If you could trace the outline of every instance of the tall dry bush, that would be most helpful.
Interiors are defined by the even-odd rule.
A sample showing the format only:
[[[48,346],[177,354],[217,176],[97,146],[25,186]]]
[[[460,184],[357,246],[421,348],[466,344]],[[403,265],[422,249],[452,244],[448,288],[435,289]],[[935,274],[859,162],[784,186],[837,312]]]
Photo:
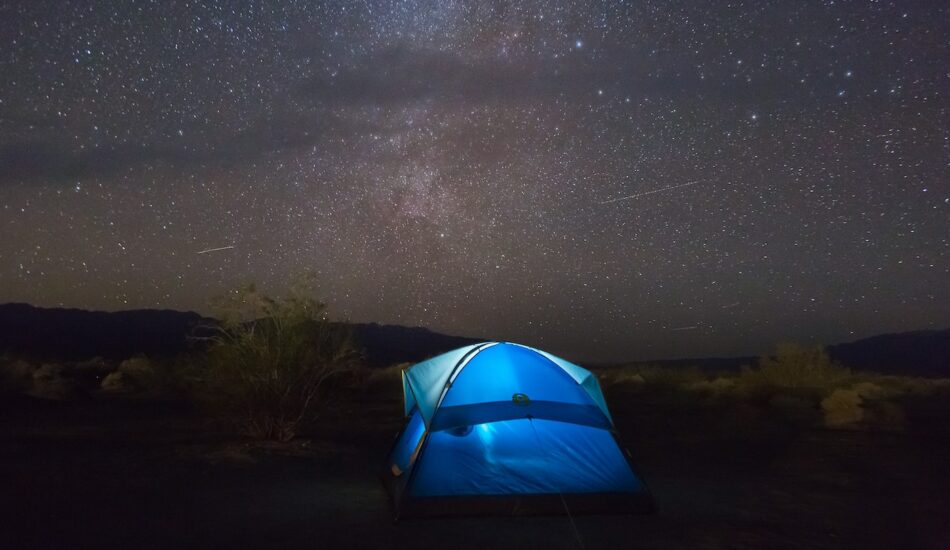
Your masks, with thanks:
[[[759,360],[757,368],[744,368],[737,379],[736,389],[749,395],[757,395],[770,396],[776,393],[810,394],[818,397],[827,395],[836,388],[848,383],[852,375],[850,370],[831,361],[822,346],[804,347],[795,344],[779,344],[774,356],[762,356]]]
[[[359,354],[350,330],[343,325],[329,322],[326,316],[326,305],[313,297],[309,285],[296,285],[286,298],[273,298],[260,293],[252,284],[217,298],[213,303],[221,323],[214,328],[208,355],[209,363],[204,378],[206,398],[216,411],[232,422],[245,434],[257,438],[284,441],[292,439],[303,423],[312,416],[330,381],[353,368],[359,361]]]

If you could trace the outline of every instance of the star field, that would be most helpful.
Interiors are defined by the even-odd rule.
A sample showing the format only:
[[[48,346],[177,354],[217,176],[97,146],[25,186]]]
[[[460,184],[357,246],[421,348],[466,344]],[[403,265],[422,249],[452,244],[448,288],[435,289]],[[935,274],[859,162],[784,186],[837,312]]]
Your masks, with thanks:
[[[334,314],[354,320],[420,325],[445,332],[524,342],[574,358],[592,360],[759,353],[784,340],[831,343],[891,331],[946,327],[950,322],[950,11],[940,3],[648,2],[311,2],[135,1],[102,4],[61,0],[0,4],[0,300],[99,309],[168,308],[206,311],[209,298],[248,280],[277,291],[300,271],[313,270]]]

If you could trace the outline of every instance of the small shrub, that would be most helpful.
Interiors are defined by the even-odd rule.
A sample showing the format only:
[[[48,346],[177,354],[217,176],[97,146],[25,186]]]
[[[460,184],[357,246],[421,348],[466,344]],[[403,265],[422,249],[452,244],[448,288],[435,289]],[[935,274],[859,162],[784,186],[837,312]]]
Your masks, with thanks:
[[[118,368],[118,372],[120,372],[144,386],[148,385],[149,380],[156,376],[156,371],[152,364],[145,355],[139,355],[125,360],[121,362]]]
[[[609,368],[605,368],[592,371],[598,379],[599,384],[603,387],[613,385],[615,382],[616,374],[618,369]]]
[[[635,385],[640,385],[645,384],[646,381],[643,375],[639,373],[634,373],[625,376],[621,380],[622,382]]]
[[[826,398],[821,401],[821,407],[824,413],[825,424],[830,427],[840,427],[852,425],[859,423],[864,417],[864,410],[862,407],[862,399],[859,393],[852,389],[836,389]]]
[[[667,367],[655,365],[630,365],[609,370],[600,376],[605,385],[616,385],[655,390],[671,390],[686,389],[692,385],[707,380],[698,367]]]
[[[733,390],[736,384],[734,379],[720,376],[712,380],[704,380],[690,384],[687,388],[688,390],[715,395],[723,395]]]
[[[105,376],[100,383],[100,389],[107,392],[116,393],[134,393],[147,395],[152,397],[165,396],[181,389],[184,383],[183,369],[179,365],[180,359],[160,361],[154,361],[143,355],[138,355],[122,361],[116,369]]]
[[[920,396],[950,395],[950,379],[934,379],[910,377],[898,376],[880,376],[874,381],[897,395]]]
[[[865,381],[856,384],[851,388],[859,394],[863,400],[881,400],[894,397],[900,393],[892,388],[886,388],[873,382]]]
[[[63,375],[63,366],[55,364],[45,364],[33,372],[31,389],[29,393],[34,396],[45,399],[60,400],[70,398],[75,396],[79,393],[77,385]]]
[[[596,372],[601,386],[621,386],[627,384],[638,385],[644,382],[643,376],[635,372],[632,367],[619,367],[606,369]]]
[[[33,383],[33,376],[38,367],[22,359],[7,359],[0,364],[0,389],[15,392],[25,392],[31,390]]]
[[[100,389],[106,392],[117,393],[131,392],[137,389],[136,387],[123,372],[117,370],[105,376],[100,385]]]

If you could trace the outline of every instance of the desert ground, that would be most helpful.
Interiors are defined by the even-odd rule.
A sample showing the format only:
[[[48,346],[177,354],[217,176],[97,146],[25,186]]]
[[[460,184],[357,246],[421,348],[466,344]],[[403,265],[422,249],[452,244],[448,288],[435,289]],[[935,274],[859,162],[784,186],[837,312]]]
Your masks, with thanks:
[[[648,516],[527,517],[395,520],[377,474],[401,422],[401,392],[397,381],[389,379],[348,394],[328,408],[304,435],[285,445],[244,440],[211,424],[189,401],[122,394],[93,395],[78,399],[52,400],[14,394],[4,395],[0,407],[0,476],[7,481],[2,495],[5,548],[277,547],[306,548],[945,548],[950,542],[950,427],[946,397],[920,396],[902,401],[901,425],[830,428],[810,417],[814,410],[772,407],[635,384],[610,384],[604,387],[619,433],[657,499],[661,512]]]

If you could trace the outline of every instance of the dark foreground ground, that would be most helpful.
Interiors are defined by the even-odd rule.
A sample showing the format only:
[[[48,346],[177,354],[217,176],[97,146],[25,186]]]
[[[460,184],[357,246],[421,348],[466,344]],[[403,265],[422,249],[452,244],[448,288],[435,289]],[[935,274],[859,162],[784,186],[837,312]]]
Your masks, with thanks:
[[[902,433],[807,428],[740,403],[699,403],[681,395],[607,394],[619,429],[659,502],[662,511],[656,516],[574,517],[579,543],[568,517],[445,519],[394,522],[376,473],[399,426],[399,395],[366,394],[354,400],[306,436],[306,441],[283,447],[253,446],[209,430],[188,405],[110,397],[56,403],[24,397],[0,396],[1,548],[271,547],[286,548],[498,548],[685,548],[950,548],[950,405],[925,399],[907,407],[907,427]]]

